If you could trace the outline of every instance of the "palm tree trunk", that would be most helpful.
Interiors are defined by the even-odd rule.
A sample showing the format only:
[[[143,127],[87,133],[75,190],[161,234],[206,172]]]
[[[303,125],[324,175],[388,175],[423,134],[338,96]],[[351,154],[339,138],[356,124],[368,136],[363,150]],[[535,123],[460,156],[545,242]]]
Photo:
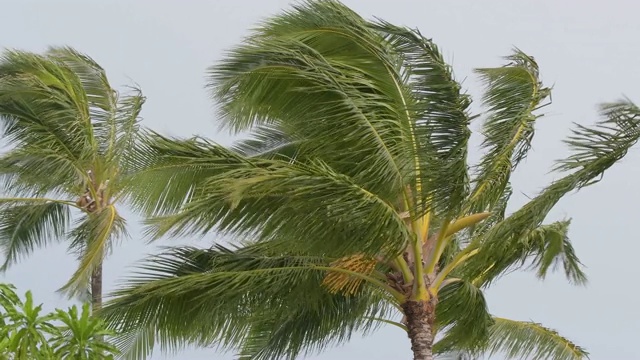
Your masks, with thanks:
[[[432,348],[434,335],[432,329],[434,318],[434,308],[429,301],[414,301],[410,300],[402,304],[406,319],[408,335],[411,342],[411,348],[414,355],[413,360],[433,360]]]
[[[95,267],[92,273],[91,278],[91,296],[92,314],[100,310],[102,305],[102,288],[103,284],[102,269],[102,261],[100,264]]]

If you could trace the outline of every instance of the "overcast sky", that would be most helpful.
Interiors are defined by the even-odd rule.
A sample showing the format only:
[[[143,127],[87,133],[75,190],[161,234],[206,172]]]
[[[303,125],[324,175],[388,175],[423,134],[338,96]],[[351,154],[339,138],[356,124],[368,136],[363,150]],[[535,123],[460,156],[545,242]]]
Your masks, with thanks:
[[[619,99],[623,94],[640,104],[640,23],[637,19],[640,5],[632,1],[409,1],[353,0],[344,2],[366,17],[377,16],[394,23],[416,27],[437,42],[470,93],[478,100],[479,87],[471,71],[475,67],[499,66],[514,45],[531,55],[539,62],[544,83],[554,86],[552,106],[546,108],[547,115],[538,122],[534,150],[514,177],[515,194],[511,208],[517,207],[554,177],[548,171],[553,161],[565,153],[562,142],[572,122],[590,124],[596,120],[596,103]],[[229,135],[217,132],[212,104],[203,88],[205,69],[222,56],[224,50],[236,44],[256,22],[287,7],[290,1],[265,0],[185,1],[97,1],[4,0],[0,12],[0,46],[41,52],[49,45],[69,45],[91,56],[107,69],[112,85],[138,83],[148,99],[143,111],[144,125],[166,134],[183,136],[202,135],[224,143],[230,141]],[[593,359],[640,359],[640,348],[636,343],[640,334],[639,271],[638,210],[639,151],[635,150],[620,164],[606,173],[603,182],[564,199],[547,221],[573,217],[570,235],[591,281],[587,287],[571,287],[559,273],[542,282],[529,273],[515,273],[503,279],[488,292],[489,307],[495,315],[545,323],[589,350]],[[0,281],[15,283],[21,292],[31,288],[37,301],[44,302],[47,308],[68,306],[68,302],[54,293],[72,273],[76,265],[63,246],[54,246],[38,252],[0,277]],[[324,360],[359,359],[375,360],[410,359],[409,341],[396,327],[387,327],[366,338],[355,338],[349,344],[306,359]],[[129,218],[132,239],[122,244],[105,263],[105,289],[111,291],[135,261],[156,250],[142,241],[137,217]],[[232,355],[201,349],[170,356],[156,354],[154,359],[232,359]],[[200,243],[206,247],[216,237]],[[178,240],[162,243],[181,244]]]

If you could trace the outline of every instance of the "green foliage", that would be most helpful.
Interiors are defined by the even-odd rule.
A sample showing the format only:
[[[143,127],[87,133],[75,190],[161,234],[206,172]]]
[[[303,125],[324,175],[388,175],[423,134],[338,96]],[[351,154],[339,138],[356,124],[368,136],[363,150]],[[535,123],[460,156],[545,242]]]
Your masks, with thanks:
[[[208,250],[189,248],[175,248],[151,259],[142,267],[146,273],[133,280],[141,286],[132,293],[124,289],[117,294],[126,295],[125,303],[119,303],[124,311],[106,311],[105,317],[108,322],[128,331],[119,338],[119,345],[126,347],[134,345],[148,328],[162,330],[156,333],[152,345],[157,342],[170,349],[177,349],[189,343],[204,345],[215,343],[222,348],[233,348],[240,340],[244,344],[240,351],[242,358],[272,359],[277,358],[292,358],[301,353],[322,348],[325,344],[344,342],[354,330],[367,331],[375,325],[372,317],[384,317],[389,311],[384,294],[375,289],[364,290],[355,297],[327,293],[320,285],[325,275],[326,258],[275,253],[268,248],[258,245],[230,249],[218,245]],[[146,351],[144,346],[136,346],[136,358]]]
[[[511,215],[505,211],[512,191],[510,176],[530,150],[540,112],[551,90],[543,85],[535,59],[516,49],[503,66],[476,70],[483,83],[486,114],[473,116],[468,113],[470,101],[434,42],[414,30],[379,21],[367,21],[337,1],[307,1],[265,21],[209,71],[209,87],[220,108],[221,126],[233,132],[250,131],[251,137],[227,148],[202,138],[176,139],[147,131],[131,152],[132,182],[140,191],[127,191],[134,207],[149,216],[148,231],[153,237],[209,234],[211,230],[243,241],[238,247],[172,248],[150,260],[117,292],[101,314],[122,335],[117,344],[128,350],[127,358],[145,358],[156,345],[168,351],[189,344],[234,349],[241,359],[291,358],[347,341],[354,332],[372,330],[375,323],[397,323],[389,319],[405,300],[429,301],[435,308],[434,329],[442,340],[433,347],[438,353],[488,354],[505,351],[510,358],[559,356],[563,359],[584,359],[588,354],[550,329],[526,323],[506,322],[489,314],[482,290],[508,271],[529,268],[542,278],[560,264],[569,280],[582,285],[586,279],[568,236],[569,220],[542,224],[552,208],[565,195],[595,182],[640,139],[638,108],[628,100],[602,106],[602,120],[594,127],[578,126],[568,141],[573,154],[556,165],[561,177]],[[483,155],[478,164],[467,166],[469,123],[474,117],[482,117]],[[329,273],[363,281],[354,294],[344,294],[323,284]],[[484,222],[465,225],[459,233],[446,235],[451,222],[491,212]],[[363,255],[377,264],[371,269],[349,268],[337,260]]]
[[[561,336],[555,331],[544,327],[539,324],[532,322],[524,322],[511,320],[500,318],[494,318],[494,322],[490,329],[490,338],[488,355],[506,354],[510,358],[547,359],[568,360],[588,357],[588,353],[584,349],[565,338]]]
[[[109,85],[104,69],[87,56],[67,47],[54,47],[42,54],[13,50],[5,50],[0,57],[0,131],[4,145],[9,149],[0,156],[0,227],[0,244],[4,257],[2,271],[26,255],[55,241],[69,240],[69,250],[76,253],[80,259],[80,267],[64,287],[71,296],[87,290],[87,282],[93,269],[100,265],[112,242],[123,235],[124,221],[118,217],[113,205],[121,197],[131,173],[130,152],[138,138],[139,116],[144,98],[138,89],[134,89],[128,94],[120,94]],[[83,213],[79,221],[72,221],[72,216]]]
[[[23,302],[16,293],[13,286],[5,284],[0,284],[0,340],[0,358],[8,360],[52,360],[61,359],[88,360],[113,359],[119,351],[104,338],[115,334],[106,329],[102,320],[90,316],[89,304],[84,304],[80,315],[75,305],[67,311],[58,309],[48,314],[42,314],[42,305],[35,306],[30,290],[25,293],[26,300]]]

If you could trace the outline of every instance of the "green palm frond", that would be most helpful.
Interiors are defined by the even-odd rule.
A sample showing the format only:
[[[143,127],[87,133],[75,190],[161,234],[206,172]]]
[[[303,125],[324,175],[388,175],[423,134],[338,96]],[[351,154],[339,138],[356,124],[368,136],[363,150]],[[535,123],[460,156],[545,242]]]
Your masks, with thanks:
[[[178,212],[150,220],[154,236],[205,233],[217,225],[217,231],[264,240],[270,239],[278,233],[280,239],[288,239],[286,246],[299,246],[331,251],[339,255],[348,255],[358,252],[374,254],[387,253],[399,253],[406,243],[409,235],[403,221],[391,205],[356,184],[350,179],[318,161],[306,164],[276,159],[245,158],[220,146],[199,140],[174,141],[155,135],[156,142],[151,149],[157,153],[149,159],[148,171],[141,171],[136,180],[140,184],[142,177],[149,177],[149,191],[133,198],[133,203],[152,211],[162,207],[164,212],[182,206]],[[355,234],[369,240],[368,244],[349,241]],[[159,182],[160,178],[166,179],[162,187]],[[185,170],[178,174],[176,169]],[[166,189],[172,190],[167,196]]]
[[[130,87],[128,94],[118,98],[117,108],[115,116],[115,122],[110,130],[113,134],[111,135],[114,139],[106,156],[109,161],[117,163],[121,166],[120,172],[125,174],[130,171],[129,166],[133,150],[139,140],[140,120],[140,113],[146,100],[139,88],[135,87]]]
[[[84,106],[83,91],[76,75],[65,66],[43,55],[20,51],[5,51],[0,61],[0,115],[3,119],[2,128],[5,140],[19,148],[24,146],[29,148],[53,150],[75,162],[89,156],[91,147],[87,148],[86,143],[92,144],[92,131],[89,117]]]
[[[439,293],[439,302],[437,306],[436,321],[439,331],[445,335],[434,346],[434,353],[445,353],[455,350],[475,351],[485,345],[489,335],[488,330],[491,326],[493,321],[488,311],[485,299],[481,290],[468,281],[458,280],[444,286]]]
[[[368,23],[343,5],[334,1],[308,2],[294,6],[294,10],[273,18],[256,31],[245,43],[233,50],[228,58],[210,70],[211,85],[215,96],[220,101],[225,125],[236,130],[244,130],[259,124],[276,124],[289,135],[299,140],[307,153],[321,159],[341,173],[352,177],[357,183],[382,197],[394,201],[408,175],[414,169],[413,160],[407,153],[411,130],[407,115],[407,104],[413,102],[410,91],[401,80],[399,56],[383,44],[381,35],[370,27]]]
[[[486,87],[484,98],[489,113],[482,130],[484,137],[483,147],[487,151],[479,164],[468,206],[472,213],[484,211],[492,208],[505,192],[511,173],[526,156],[531,146],[531,141],[534,135],[534,124],[539,116],[533,113],[542,106],[543,101],[550,95],[550,89],[544,87],[539,78],[539,68],[533,58],[516,49],[513,55],[507,57],[508,65],[497,68],[484,68],[476,70]]]
[[[399,106],[405,110],[405,116],[411,127],[411,138],[407,151],[414,159],[414,189],[420,189],[419,203],[427,207],[431,206],[430,202],[434,202],[435,208],[451,216],[455,216],[460,209],[456,208],[466,196],[468,191],[467,156],[467,142],[471,133],[468,127],[470,119],[467,109],[471,102],[470,97],[462,93],[461,86],[455,79],[451,68],[445,61],[437,46],[418,31],[396,26],[380,19],[372,28],[381,32],[394,50],[401,54],[404,80],[411,91],[412,99]]]
[[[576,124],[576,128],[566,142],[573,151],[572,155],[558,163],[557,169],[564,171],[575,171],[573,175],[578,182],[577,186],[581,187],[593,184],[607,169],[625,156],[627,152],[640,139],[640,108],[628,99],[624,99],[617,102],[600,105],[600,113],[603,119],[593,127],[588,127]]]
[[[495,355],[505,356],[509,359],[535,359],[574,360],[581,360],[588,359],[588,352],[579,346],[567,339],[563,337],[555,331],[533,322],[524,322],[495,317],[494,322],[490,329],[490,338],[489,345],[485,353],[490,356]]]
[[[472,258],[476,266],[472,272],[480,275],[491,263],[493,267],[488,271],[497,274],[513,265],[514,257],[506,249],[519,247],[519,243],[540,225],[549,212],[562,197],[572,191],[599,181],[605,171],[624,156],[627,152],[640,138],[640,109],[628,100],[616,103],[603,105],[601,113],[604,118],[593,127],[578,126],[568,143],[573,152],[570,157],[558,163],[558,169],[572,172],[555,181],[524,206],[494,226],[484,234],[474,239],[474,245],[481,244],[482,251]],[[582,273],[577,271],[577,259],[569,260],[574,256],[572,248],[564,241],[562,248],[567,251],[561,253],[567,258],[570,278],[579,283],[584,281]]]
[[[166,137],[151,131],[146,131],[137,143],[131,154],[132,165],[136,172],[127,181],[127,195],[133,206],[145,213],[151,215],[161,215],[174,213],[180,209],[182,205],[193,199],[197,189],[201,188],[208,178],[220,173],[219,164],[210,160],[217,155],[211,149],[218,149],[216,145],[204,139],[196,138],[185,140]]]
[[[131,279],[127,287],[116,292],[114,297],[103,310],[103,316],[120,331],[126,334],[130,344],[152,334],[153,338],[146,341],[147,345],[162,344],[170,349],[182,345],[177,340],[204,345],[216,345],[226,348],[242,348],[243,355],[253,354],[256,359],[273,358],[274,354],[280,355],[315,349],[326,342],[345,341],[352,332],[372,327],[375,322],[364,317],[383,317],[387,310],[380,302],[383,298],[375,291],[366,288],[357,296],[345,296],[329,293],[320,285],[325,275],[325,267],[330,261],[315,257],[274,253],[261,245],[251,245],[243,248],[231,249],[217,246],[209,250],[189,248],[170,248],[165,255],[157,256],[142,266],[139,275]],[[154,329],[145,334],[141,329]]]
[[[126,222],[118,213],[112,204],[102,209],[95,213],[87,215],[83,220],[70,234],[74,237],[69,248],[78,253],[80,262],[78,268],[64,286],[59,290],[69,296],[74,296],[85,293],[92,271],[97,265],[101,264],[111,244],[127,235],[126,228]]]
[[[79,187],[81,180],[86,176],[86,172],[82,169],[78,162],[75,162],[54,149],[42,149],[26,147],[19,149],[14,149],[0,156],[0,179],[3,190],[15,196],[63,196]]]
[[[480,246],[480,253],[465,264],[467,271],[466,275],[473,279],[479,285],[487,285],[509,270],[514,270],[527,265],[532,269],[536,269],[538,277],[544,278],[550,269],[555,269],[558,265],[562,265],[567,279],[576,284],[586,284],[586,276],[582,270],[582,265],[576,255],[572,245],[568,238],[570,220],[565,220],[538,227],[523,235],[518,242],[505,244],[500,253],[485,254],[485,251],[496,251],[496,247],[490,246],[488,250]]]
[[[51,199],[5,198],[0,200],[0,244],[4,258],[3,271],[22,257],[27,255],[37,248],[43,247],[52,242],[62,239],[69,228],[70,210],[70,204],[64,202]]]

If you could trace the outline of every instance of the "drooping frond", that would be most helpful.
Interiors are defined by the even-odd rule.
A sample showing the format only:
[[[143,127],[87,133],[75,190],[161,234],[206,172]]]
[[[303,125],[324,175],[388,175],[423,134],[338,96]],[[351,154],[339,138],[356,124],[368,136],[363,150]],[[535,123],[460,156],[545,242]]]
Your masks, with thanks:
[[[400,74],[400,56],[384,43],[383,37],[353,11],[336,1],[321,1],[295,5],[293,10],[272,18],[255,31],[243,44],[232,51],[227,59],[211,69],[211,84],[215,96],[220,102],[225,126],[237,130],[245,130],[261,124],[277,124],[281,130],[301,143],[307,153],[322,160],[341,173],[350,176],[360,185],[389,201],[395,201],[403,189],[403,184],[414,171],[413,158],[407,150],[411,144],[410,124],[414,118],[408,118],[407,108],[414,101]]]
[[[206,346],[216,345],[229,349],[234,348],[240,351],[243,358],[262,359],[280,358],[318,349],[332,343],[346,341],[354,331],[364,330],[374,325],[366,317],[383,317],[386,310],[380,303],[382,298],[377,291],[369,290],[358,296],[346,296],[328,293],[321,285],[330,261],[315,257],[275,253],[262,245],[251,245],[243,248],[231,249],[218,246],[208,250],[189,248],[174,248],[159,256],[153,258],[141,267],[141,273],[130,280],[128,286],[116,292],[114,297],[103,310],[103,316],[115,328],[126,333],[134,333],[139,344],[145,344],[139,339],[154,335],[148,345],[161,344],[170,349],[190,343]]]
[[[0,114],[4,118],[2,122],[5,139],[16,145],[29,145],[44,148],[48,146],[73,159],[81,158],[87,151],[87,142],[91,143],[91,126],[82,89],[77,77],[70,69],[46,56],[20,51],[5,51],[0,62]]]
[[[474,180],[474,186],[467,205],[471,214],[491,209],[503,195],[508,184],[511,173],[526,156],[534,134],[534,124],[539,116],[533,113],[542,106],[542,102],[550,95],[550,89],[544,87],[539,78],[539,68],[533,58],[516,49],[513,55],[506,58],[509,62],[505,67],[476,69],[486,88],[484,98],[489,114],[483,125],[484,142],[483,147],[486,151],[480,162]]]
[[[91,274],[95,267],[103,261],[107,251],[113,242],[126,236],[126,225],[125,221],[117,212],[113,205],[109,205],[95,213],[88,214],[80,224],[72,232],[72,240],[70,248],[78,253],[80,261],[78,268],[69,280],[60,290],[71,297],[85,292],[90,279]]]
[[[11,265],[18,261],[21,257],[26,256],[36,249],[61,239],[66,233],[69,227],[70,211],[71,204],[52,199],[37,198],[33,199],[5,198],[0,200],[0,245],[2,249],[3,261],[2,270],[6,270]]]
[[[432,206],[439,212],[454,216],[458,213],[460,206],[468,191],[467,156],[467,142],[471,132],[468,127],[470,119],[467,110],[471,102],[469,96],[462,93],[460,84],[455,80],[451,67],[446,63],[437,46],[418,31],[396,26],[381,20],[371,26],[383,35],[393,49],[399,53],[402,59],[403,79],[409,87],[413,100],[403,105],[411,127],[411,138],[407,151],[413,157],[413,188],[420,192],[416,204],[421,204],[421,212]]]
[[[544,278],[550,269],[554,269],[561,264],[567,279],[576,284],[586,284],[586,276],[582,270],[582,265],[576,255],[572,245],[568,238],[568,231],[570,220],[566,220],[540,226],[523,235],[518,242],[510,242],[504,245],[499,253],[485,254],[484,251],[493,251],[497,249],[492,246],[487,250],[480,246],[480,253],[465,264],[471,271],[467,274],[479,285],[486,285],[509,270],[513,270],[527,265],[536,270],[538,277]]]
[[[75,101],[80,113],[89,126],[89,134],[94,153],[106,153],[113,147],[116,138],[114,130],[116,125],[117,92],[113,90],[108,81],[105,70],[91,58],[69,47],[55,47],[48,50],[47,57],[52,61],[64,66],[73,74],[73,85],[77,92]]]
[[[558,169],[573,172],[555,181],[521,208],[494,226],[484,234],[474,239],[474,246],[481,246],[482,251],[470,260],[477,265],[471,272],[480,275],[486,270],[498,274],[498,269],[508,269],[513,263],[512,252],[504,249],[519,248],[522,241],[541,224],[549,212],[562,197],[572,191],[597,182],[608,168],[621,159],[640,137],[640,109],[628,100],[616,103],[603,105],[601,113],[604,118],[593,127],[578,126],[571,138],[567,141],[574,154],[559,163]],[[579,282],[582,275],[576,272],[576,266],[570,265],[573,280]],[[563,256],[574,256],[572,249],[563,242],[562,248],[567,251]],[[487,264],[494,264],[491,271],[486,269]],[[570,262],[578,263],[576,258]]]
[[[563,337],[554,330],[544,327],[537,323],[517,321],[502,318],[494,317],[494,323],[490,329],[490,338],[487,349],[484,353],[490,356],[505,356],[509,359],[543,359],[566,360],[583,360],[588,359],[588,352],[584,349],[567,339]]]
[[[488,331],[493,322],[487,308],[484,296],[481,290],[468,281],[458,280],[446,285],[438,292],[439,301],[436,313],[436,323],[438,327],[438,332],[445,335],[434,345],[434,353],[446,353],[452,351],[473,351],[484,346],[489,335]]]

